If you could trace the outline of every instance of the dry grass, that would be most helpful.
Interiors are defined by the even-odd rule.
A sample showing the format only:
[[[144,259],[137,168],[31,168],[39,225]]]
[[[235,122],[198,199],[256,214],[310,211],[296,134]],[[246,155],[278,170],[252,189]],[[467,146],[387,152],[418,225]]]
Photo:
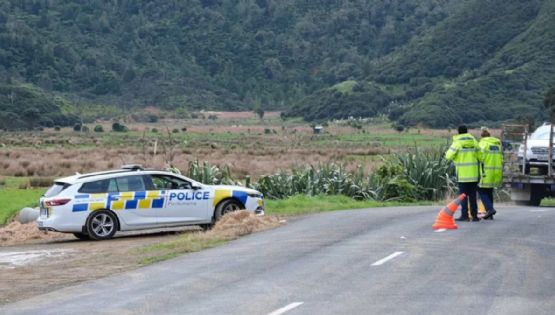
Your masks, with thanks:
[[[57,131],[6,133],[1,135],[5,147],[0,147],[0,176],[59,177],[80,173],[116,168],[124,164],[138,163],[148,167],[161,168],[167,167],[163,141],[168,141],[167,130],[187,128],[186,132],[172,134],[174,145],[165,146],[174,150],[173,165],[184,171],[190,161],[199,160],[222,166],[228,164],[234,177],[241,179],[248,174],[254,178],[299,166],[331,162],[343,164],[350,170],[362,164],[367,172],[382,165],[379,156],[406,149],[412,138],[424,137],[447,140],[456,131],[450,130],[411,129],[410,133],[401,134],[385,125],[366,125],[362,131],[339,124],[330,125],[323,136],[314,136],[308,124],[289,125],[278,120],[279,113],[266,113],[267,120],[260,123],[252,112],[231,113],[205,112],[219,116],[216,121],[198,119],[190,120],[163,119],[156,123],[127,123],[130,129],[139,131],[120,134],[109,132],[109,124],[105,122],[93,123],[104,125],[106,133],[77,133],[68,128]],[[161,131],[157,134],[143,131],[156,128]],[[409,143],[395,143],[396,139],[403,139]],[[265,134],[263,129],[271,129],[271,134]],[[248,121],[250,125],[241,123]]]
[[[237,211],[225,215],[212,229],[206,232],[187,233],[174,240],[157,244],[147,246],[140,250],[142,257],[139,263],[143,265],[165,260],[173,258],[180,254],[194,252],[220,245],[228,241],[236,239],[242,236],[269,229],[277,227],[281,224],[279,218],[274,216],[257,216],[247,211]]]
[[[59,239],[67,237],[67,234],[52,232],[42,231],[38,230],[36,223],[22,224],[16,221],[15,221],[0,229],[0,246],[7,246],[27,243],[38,240],[50,240]]]
[[[280,225],[280,221],[278,217],[272,216],[257,216],[247,211],[236,211],[226,215],[216,224],[214,228],[206,233],[205,234],[218,238],[233,239],[256,232],[274,228]]]
[[[377,147],[357,148],[333,148],[311,147],[302,143],[296,145],[276,144],[277,141],[268,141],[267,143],[257,142],[245,145],[237,145],[229,147],[224,144],[213,147],[199,143],[177,149],[172,163],[179,169],[186,170],[189,162],[196,160],[206,161],[216,165],[229,165],[234,175],[240,178],[246,175],[257,176],[274,173],[282,169],[290,169],[295,166],[301,165],[334,162],[342,162],[353,168],[362,163],[365,157],[388,153],[387,149]],[[148,167],[161,168],[165,167],[164,155],[159,150],[155,156],[152,150],[145,152],[131,143],[129,147],[119,148],[104,147],[100,148],[85,148],[73,147],[54,150],[47,148],[13,147],[5,150],[4,154],[21,158],[8,158],[1,162],[0,175],[9,176],[52,177],[68,176],[76,172],[83,173],[113,168],[125,164],[137,163]],[[30,158],[39,156],[41,158]]]

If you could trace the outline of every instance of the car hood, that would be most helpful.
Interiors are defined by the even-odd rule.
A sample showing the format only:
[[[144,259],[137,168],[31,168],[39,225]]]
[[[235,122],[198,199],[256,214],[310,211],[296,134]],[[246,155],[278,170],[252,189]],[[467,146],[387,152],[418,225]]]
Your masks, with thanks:
[[[531,140],[529,139],[527,143],[527,147],[529,148],[536,147],[548,147],[549,145],[549,140]]]

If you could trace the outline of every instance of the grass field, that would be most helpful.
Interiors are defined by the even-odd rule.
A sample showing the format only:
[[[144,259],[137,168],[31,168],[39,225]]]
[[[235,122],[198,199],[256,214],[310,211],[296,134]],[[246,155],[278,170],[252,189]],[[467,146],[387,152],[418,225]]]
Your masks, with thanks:
[[[392,206],[412,205],[419,204],[432,204],[432,202],[406,203],[394,202],[381,202],[369,200],[363,201],[358,201],[346,196],[338,195],[309,196],[305,195],[298,195],[293,197],[281,200],[267,200],[266,203],[267,215],[297,215],[339,210],[359,209],[379,207]]]
[[[30,188],[24,189],[18,188],[30,179],[26,178],[6,177],[1,179],[0,180],[0,225],[5,224],[16,215],[19,210],[24,207],[33,207],[37,206],[39,197],[45,192],[46,188]]]
[[[265,120],[258,119],[251,113],[207,113],[203,116],[216,115],[219,119],[179,119],[165,118],[155,123],[126,122],[130,132],[111,132],[111,122],[103,121],[87,124],[91,131],[97,123],[103,126],[104,132],[76,132],[69,128],[63,128],[59,131],[49,128],[39,132],[0,132],[0,176],[37,176],[60,177],[78,172],[82,173],[99,170],[116,168],[123,164],[138,163],[148,167],[163,168],[169,163],[183,170],[193,160],[207,161],[215,165],[228,165],[238,180],[248,175],[254,178],[299,166],[332,162],[345,164],[347,168],[354,169],[361,163],[368,172],[381,165],[381,156],[422,147],[442,146],[448,143],[452,130],[412,129],[397,133],[386,120],[365,121],[357,128],[351,127],[347,121],[332,122],[326,125],[323,135],[314,135],[309,123],[296,120],[281,121],[278,113],[267,113]]]

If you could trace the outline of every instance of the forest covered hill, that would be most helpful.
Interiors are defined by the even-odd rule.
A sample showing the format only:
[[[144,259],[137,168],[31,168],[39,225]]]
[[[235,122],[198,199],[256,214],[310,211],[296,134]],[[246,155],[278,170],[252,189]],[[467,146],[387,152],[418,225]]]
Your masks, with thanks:
[[[544,113],[542,105],[543,95],[555,82],[555,2],[546,0],[388,0],[238,0],[114,0],[96,1],[74,0],[7,0],[0,3],[0,122],[9,117],[20,119],[26,127],[33,126],[28,117],[42,117],[41,125],[70,123],[73,118],[63,114],[64,103],[107,104],[129,107],[156,106],[168,109],[182,108],[188,110],[248,110],[256,105],[268,110],[285,110],[284,116],[300,116],[310,121],[385,114],[405,125],[423,124],[435,127],[444,127],[462,122],[473,123],[506,120],[527,115],[540,119]]]

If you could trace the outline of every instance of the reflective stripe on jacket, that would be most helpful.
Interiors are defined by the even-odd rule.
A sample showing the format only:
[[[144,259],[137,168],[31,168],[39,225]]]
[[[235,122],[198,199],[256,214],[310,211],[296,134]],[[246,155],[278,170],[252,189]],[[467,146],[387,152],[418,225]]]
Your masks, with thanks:
[[[478,182],[479,178],[478,143],[474,137],[468,133],[453,136],[453,143],[445,154],[445,158],[454,162],[456,169],[458,182]]]
[[[479,145],[479,152],[478,157],[480,161],[480,175],[481,175],[479,187],[486,188],[493,188],[502,186],[503,170],[503,154],[501,141],[499,139],[492,137],[485,137],[480,140]]]

